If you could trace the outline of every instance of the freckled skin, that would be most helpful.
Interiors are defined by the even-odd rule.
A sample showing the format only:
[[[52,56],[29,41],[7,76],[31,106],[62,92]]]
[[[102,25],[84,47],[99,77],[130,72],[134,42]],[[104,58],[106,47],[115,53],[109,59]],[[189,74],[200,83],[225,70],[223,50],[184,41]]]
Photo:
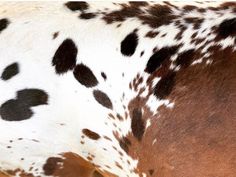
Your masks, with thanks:
[[[236,77],[235,16],[236,2],[149,2],[81,2],[1,2],[0,21],[0,127],[0,177],[16,176],[27,177],[47,176],[60,177],[225,177],[234,177],[236,173],[236,143],[235,139],[236,129],[235,115],[236,99]]]

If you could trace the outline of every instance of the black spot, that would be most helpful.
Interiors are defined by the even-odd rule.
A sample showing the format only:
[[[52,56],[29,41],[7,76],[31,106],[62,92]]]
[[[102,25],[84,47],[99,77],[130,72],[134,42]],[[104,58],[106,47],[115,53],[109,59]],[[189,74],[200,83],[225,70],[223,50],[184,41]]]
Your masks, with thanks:
[[[185,22],[188,24],[193,24],[194,29],[199,29],[201,25],[204,20],[203,18],[191,17],[186,17],[188,18],[184,18]]]
[[[128,138],[124,137],[123,137],[119,140],[119,144],[122,149],[127,153],[128,153],[129,149],[129,147],[131,144],[130,140]]]
[[[84,135],[85,135],[89,138],[94,140],[98,140],[100,137],[101,136],[96,133],[88,129],[83,129],[82,131]]]
[[[146,33],[145,37],[150,38],[155,38],[159,33],[160,32],[150,31],[147,33]]]
[[[29,119],[33,114],[33,113],[29,108],[29,107],[23,104],[22,103],[21,101],[17,100],[11,99],[2,104],[0,108],[0,114],[3,120],[10,121],[19,121]]]
[[[83,19],[91,19],[97,16],[95,15],[97,14],[91,13],[81,13],[80,18]]]
[[[121,43],[121,52],[122,54],[127,56],[131,56],[133,55],[138,44],[138,37],[136,33],[134,32],[132,33],[131,33],[125,37],[125,38]]]
[[[195,7],[197,6],[190,5],[186,5],[182,8],[187,11],[191,11],[199,8]]]
[[[4,18],[2,19],[0,19],[0,32],[7,28],[7,27],[9,24],[10,23],[8,19]]]
[[[98,82],[95,76],[91,70],[86,66],[82,64],[79,64],[75,67],[74,72],[74,77],[83,85],[87,87],[93,87],[97,85],[98,83]]]
[[[168,34],[166,33],[164,34],[162,34],[161,37],[164,37]]]
[[[205,13],[206,11],[206,9],[202,8],[198,8],[197,11],[201,13]]]
[[[79,10],[82,11],[87,10],[89,6],[87,2],[79,1],[79,2],[74,1],[72,2],[68,2],[64,5],[68,7],[66,8],[68,8],[73,11]]]
[[[119,119],[117,120],[123,121],[125,119],[118,113],[117,112],[116,117]]]
[[[179,65],[185,68],[189,66],[192,62],[194,57],[194,49],[190,49],[190,50],[185,51],[179,54],[179,55],[175,62],[177,66]]]
[[[101,76],[102,76],[105,81],[107,78],[106,74],[103,72],[101,72]]]
[[[219,26],[219,29],[218,29],[220,37],[225,38],[227,38],[229,36],[235,36],[236,34],[236,18],[231,18],[233,19],[228,19],[223,21]]]
[[[171,92],[175,84],[175,78],[176,74],[175,72],[171,72],[169,73],[165,76],[162,78],[161,79],[156,85],[154,89],[154,95],[159,99],[163,99],[167,97]]]
[[[37,89],[25,89],[17,92],[17,97],[18,98],[9,100],[2,104],[0,108],[0,114],[3,120],[12,121],[19,121],[29,119],[33,114],[33,113],[30,108],[32,106],[36,106],[40,105],[47,104],[48,96],[44,91]]]
[[[10,65],[5,68],[1,76],[1,77],[3,80],[7,80],[11,79],[11,78],[19,73],[19,68],[17,63],[14,63]]]
[[[145,6],[149,5],[148,4],[148,2],[142,1],[130,1],[129,4],[134,7]]]
[[[137,108],[133,110],[131,123],[131,127],[133,135],[140,141],[141,140],[144,133],[145,128],[144,123],[144,121],[142,119],[142,112],[140,108]]]
[[[59,34],[59,32],[55,32],[54,34],[53,32],[53,39],[57,38]]]
[[[21,90],[17,92],[17,96],[18,100],[19,100],[23,103],[25,104],[23,105],[32,106],[37,106],[45,104],[47,104],[48,97],[47,93],[44,92],[44,91],[37,89],[23,89],[25,90]]]
[[[177,52],[178,47],[174,46],[172,47],[166,47],[161,49],[153,54],[148,61],[146,67],[145,72],[150,73],[150,74],[155,71],[158,67],[160,67],[163,62],[171,57],[171,55],[172,55]]]
[[[77,48],[74,42],[70,39],[65,39],[67,40],[64,40],[55,53],[55,54],[52,61],[52,65],[55,66],[56,71],[59,75],[60,74],[67,72],[69,70],[73,69],[76,64]]]
[[[112,103],[109,97],[103,92],[99,90],[94,90],[93,93],[95,100],[103,106],[107,108],[111,109],[113,108]]]
[[[198,33],[196,32],[192,34],[191,37],[192,39],[196,38],[196,37]],[[205,31],[205,30],[204,29],[204,31]]]
[[[144,53],[144,52],[143,50],[140,54],[140,57],[142,57]]]

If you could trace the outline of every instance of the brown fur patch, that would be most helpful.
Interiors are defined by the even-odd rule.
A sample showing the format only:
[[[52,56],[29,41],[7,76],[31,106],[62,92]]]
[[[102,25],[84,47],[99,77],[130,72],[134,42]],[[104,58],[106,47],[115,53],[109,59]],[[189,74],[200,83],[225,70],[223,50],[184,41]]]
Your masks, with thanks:
[[[88,137],[93,140],[98,140],[100,137],[100,135],[88,129],[83,129],[82,132]]]
[[[8,175],[2,172],[0,172],[0,177],[10,177]]]
[[[158,28],[159,26],[166,25],[172,22],[173,19],[177,18],[176,16],[172,14],[171,6],[169,5],[161,5],[157,4],[148,6],[147,11],[149,15],[145,15],[140,7],[146,6],[146,3],[138,4],[139,3],[126,4],[124,3],[119,5],[122,7],[120,10],[109,12],[111,13],[105,13],[103,19],[109,24],[116,22],[120,22],[124,21],[129,18],[133,18],[135,17],[142,21],[143,24],[146,24],[153,28]]]
[[[67,152],[69,153],[64,153],[62,154],[63,158],[53,157],[48,158],[44,166],[45,174],[47,175],[51,175],[61,177],[69,176],[70,177],[93,177],[98,176],[98,173],[102,176],[105,177],[113,177],[115,176],[111,174],[105,171],[105,172],[96,172],[94,165],[93,165],[78,155],[71,152]]]
[[[26,173],[25,171],[18,168],[19,169],[13,170],[6,170],[5,173],[8,174],[5,176],[8,177],[6,176],[9,175],[9,177],[11,176],[15,176],[17,173],[19,176],[20,177],[34,177],[33,174],[29,173]],[[0,174],[1,176],[1,172]],[[4,175],[3,177],[5,177]]]
[[[142,119],[142,110],[139,108],[135,108],[132,112],[131,118],[132,116],[131,123],[131,127],[133,135],[140,141],[144,133],[145,129],[144,121]]]
[[[187,177],[210,177],[214,176],[225,177],[234,177],[236,172],[235,168],[236,162],[236,153],[235,149],[236,145],[235,137],[236,131],[236,123],[235,119],[236,111],[236,61],[235,63],[236,53],[229,47],[223,50],[213,50],[210,59],[214,60],[211,65],[200,64],[187,67],[180,70],[176,73],[175,80],[175,86],[167,98],[174,101],[175,105],[173,109],[162,107],[159,108],[159,114],[152,116],[147,116],[152,119],[150,127],[146,130],[141,142],[138,143],[131,135],[126,136],[131,142],[129,149],[129,155],[135,159],[139,159],[138,167],[137,171],[146,173],[151,175],[149,170],[153,169],[152,176],[178,177],[180,176]],[[140,106],[140,102],[133,102],[134,107]]]

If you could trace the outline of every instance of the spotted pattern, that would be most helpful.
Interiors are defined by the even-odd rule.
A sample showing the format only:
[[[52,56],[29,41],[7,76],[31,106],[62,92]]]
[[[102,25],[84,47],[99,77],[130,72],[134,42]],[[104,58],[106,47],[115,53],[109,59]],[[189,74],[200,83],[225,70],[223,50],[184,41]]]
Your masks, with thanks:
[[[235,138],[236,76],[236,23],[235,18],[236,2],[119,2],[89,2],[59,2],[15,3],[1,2],[0,35],[0,75],[0,128],[2,132],[0,136],[0,175],[20,176],[97,177],[157,177],[190,177],[235,176]]]

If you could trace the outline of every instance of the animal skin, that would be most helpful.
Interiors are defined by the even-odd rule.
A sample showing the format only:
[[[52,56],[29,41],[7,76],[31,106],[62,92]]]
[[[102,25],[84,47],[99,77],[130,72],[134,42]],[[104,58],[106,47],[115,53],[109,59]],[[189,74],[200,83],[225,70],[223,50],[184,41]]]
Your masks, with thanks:
[[[236,8],[236,2],[211,1],[179,2],[64,2],[0,2],[0,170],[1,177],[146,177],[235,177],[236,171]]]

